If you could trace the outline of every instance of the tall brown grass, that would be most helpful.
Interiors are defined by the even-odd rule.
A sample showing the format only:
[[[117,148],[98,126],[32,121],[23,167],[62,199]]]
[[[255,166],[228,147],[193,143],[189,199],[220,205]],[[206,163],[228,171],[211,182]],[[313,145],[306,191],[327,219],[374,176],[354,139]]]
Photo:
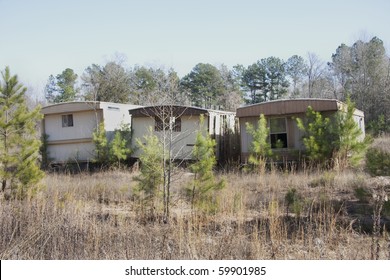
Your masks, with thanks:
[[[0,200],[0,259],[7,259],[370,259],[370,232],[360,224],[365,210],[368,218],[372,214],[369,205],[354,205],[357,201],[354,190],[366,182],[366,174],[313,172],[287,173],[275,170],[261,175],[235,172],[220,175],[226,177],[227,187],[216,194],[220,207],[215,214],[192,213],[190,205],[182,191],[192,178],[191,174],[182,172],[172,189],[172,217],[167,225],[158,220],[142,220],[137,215],[137,202],[132,194],[136,173],[120,171],[73,175],[48,174],[44,183],[46,187],[34,197],[23,201]],[[286,194],[291,188],[296,188],[300,201],[296,209],[287,215]],[[388,258],[388,235],[384,230],[378,241],[380,247],[379,258]],[[350,208],[360,206],[363,210],[351,214]]]

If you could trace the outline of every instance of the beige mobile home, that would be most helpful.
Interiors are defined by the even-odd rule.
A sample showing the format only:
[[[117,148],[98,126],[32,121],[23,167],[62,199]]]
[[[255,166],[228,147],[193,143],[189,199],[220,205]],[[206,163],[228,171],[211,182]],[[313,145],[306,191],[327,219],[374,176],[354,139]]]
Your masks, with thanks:
[[[284,157],[285,160],[295,159],[297,154],[304,149],[302,139],[303,135],[297,126],[295,118],[298,117],[304,119],[307,108],[310,106],[316,111],[321,113],[326,116],[330,116],[338,111],[345,109],[345,104],[337,100],[331,99],[293,99],[291,100],[278,100],[260,103],[242,107],[237,109],[237,117],[239,118],[241,137],[241,161],[246,163],[250,152],[250,148],[252,141],[251,135],[247,133],[246,126],[247,122],[256,126],[260,115],[262,114],[266,117],[270,131],[269,139],[271,143],[271,147]],[[354,118],[364,135],[364,113],[356,109],[354,114]],[[281,147],[275,144],[279,141],[283,146]]]
[[[48,135],[48,146],[47,148],[48,156],[52,163],[81,162],[88,162],[93,160],[94,156],[94,145],[92,141],[92,134],[100,122],[104,122],[107,133],[107,138],[111,137],[115,129],[119,127],[122,122],[127,123],[131,123],[131,118],[127,110],[139,107],[135,105],[111,103],[107,102],[67,102],[47,106],[42,108],[41,112],[44,116],[42,123],[42,133]]]
[[[194,107],[166,105],[162,106],[155,106],[145,107],[129,110],[132,121],[132,144],[134,148],[133,157],[138,158],[142,151],[136,146],[136,138],[145,141],[143,137],[149,133],[149,129],[152,129],[153,133],[161,139],[168,131],[172,131],[173,158],[177,159],[191,159],[192,150],[195,143],[196,134],[200,126],[200,115],[204,115],[204,125],[208,134],[217,141],[216,154],[217,158],[219,158],[224,146],[225,136],[230,132],[234,132],[235,122],[235,112],[230,112],[213,110]]]

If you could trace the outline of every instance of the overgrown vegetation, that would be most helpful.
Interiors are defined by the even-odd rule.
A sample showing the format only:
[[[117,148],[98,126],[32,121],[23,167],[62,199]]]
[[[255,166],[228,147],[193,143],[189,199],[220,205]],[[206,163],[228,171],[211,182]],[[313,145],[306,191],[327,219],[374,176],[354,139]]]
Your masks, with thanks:
[[[306,124],[298,119],[298,126],[305,131],[304,142],[309,160],[318,165],[318,172],[304,167],[299,171],[279,171],[271,164],[265,171],[265,161],[272,155],[267,124],[262,114],[256,127],[247,124],[247,129],[253,139],[250,161],[262,175],[260,180],[257,174],[232,172],[222,175],[213,170],[216,162],[214,152],[215,142],[200,128],[193,151],[194,163],[187,169],[176,168],[179,173],[175,180],[171,180],[172,161],[172,134],[163,134],[163,143],[152,131],[137,143],[141,153],[139,171],[127,172],[120,168],[102,173],[70,175],[49,174],[43,190],[36,192],[43,174],[37,166],[39,142],[34,135],[36,122],[40,117],[38,110],[28,111],[24,99],[25,90],[18,82],[16,76],[11,77],[7,67],[3,74],[4,83],[0,84],[0,174],[4,195],[0,197],[0,258],[5,259],[262,259],[384,259],[390,257],[388,229],[390,225],[388,197],[390,183],[386,177],[370,178],[364,173],[348,173],[348,168],[360,162],[368,142],[359,140],[360,134],[352,115],[354,107],[347,98],[347,110],[333,119],[327,118],[308,107]],[[132,132],[127,128],[115,131],[113,139],[108,139],[103,122],[93,134],[96,151],[96,160],[104,164],[120,166],[130,152],[128,144]],[[367,169],[373,175],[388,175],[388,137],[383,144],[378,140],[372,145],[367,156]],[[170,114],[162,116],[163,124],[172,133],[174,116]],[[337,167],[325,172],[323,167]],[[194,210],[203,214],[193,216]],[[191,186],[189,192],[184,186]],[[205,103],[208,97],[203,95]]]
[[[309,106],[306,112],[306,118],[303,120],[299,118],[296,119],[298,128],[304,132],[303,142],[305,146],[307,157],[311,164],[327,167],[339,168],[343,169],[349,167],[355,167],[361,164],[368,146],[371,142],[371,138],[367,136],[363,138],[363,133],[354,119],[355,107],[348,96],[345,110],[338,111],[335,116],[325,117],[319,112],[315,111]]]
[[[364,158],[367,149],[372,140],[370,136],[364,136],[362,131],[359,127],[357,122],[354,119],[355,104],[351,100],[348,95],[345,105],[346,105],[345,111],[339,111],[336,116],[335,128],[336,141],[333,143],[335,147],[335,158],[339,167],[344,168],[351,167],[349,166],[355,167],[361,164],[361,163]]]
[[[114,131],[114,137],[111,142],[109,146],[110,150],[110,162],[115,166],[121,168],[121,163],[129,158],[132,152],[131,145],[131,128],[129,124],[122,123],[119,128]]]
[[[36,196],[28,200],[0,201],[0,259],[7,259],[339,259],[370,259],[377,256],[377,244],[379,244],[378,259],[385,259],[389,257],[388,245],[390,240],[384,226],[388,229],[390,217],[381,212],[380,233],[372,241],[374,201],[363,204],[355,200],[353,187],[350,183],[357,175],[370,193],[377,187],[370,183],[370,178],[363,173],[336,172],[332,185],[313,187],[307,183],[321,177],[323,173],[305,172],[285,174],[275,170],[265,173],[260,182],[257,174],[226,173],[226,187],[218,192],[219,205],[214,214],[191,218],[191,204],[183,194],[183,187],[191,183],[193,178],[183,169],[180,178],[172,185],[172,219],[166,224],[159,220],[142,219],[138,210],[138,202],[134,188],[138,183],[135,179],[141,173],[117,171],[74,175],[48,174],[44,182],[47,187]],[[286,215],[288,206],[291,214]]]
[[[95,161],[105,167],[110,165],[116,167],[121,167],[121,163],[129,158],[132,152],[130,145],[131,141],[131,131],[130,124],[126,124],[122,123],[119,128],[114,131],[114,135],[112,139],[109,139],[105,127],[104,122],[101,122],[93,133],[93,142],[95,146]]]
[[[311,163],[320,164],[326,165],[331,158],[333,154],[333,148],[332,143],[334,142],[336,137],[335,132],[332,128],[330,119],[327,117],[323,117],[320,113],[313,110],[311,106],[308,106],[306,113],[306,118],[303,120],[299,118],[296,119],[297,121],[298,128],[304,132],[303,142],[306,149],[307,156]]]

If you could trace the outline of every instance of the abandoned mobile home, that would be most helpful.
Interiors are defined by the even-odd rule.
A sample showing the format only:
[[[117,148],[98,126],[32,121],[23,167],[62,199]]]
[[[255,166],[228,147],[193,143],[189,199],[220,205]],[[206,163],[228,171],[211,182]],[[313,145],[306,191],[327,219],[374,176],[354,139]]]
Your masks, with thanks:
[[[197,131],[200,129],[200,116],[204,115],[204,128],[211,137],[216,140],[216,156],[218,160],[223,160],[231,150],[229,137],[235,128],[235,112],[220,111],[193,107],[170,105],[156,106],[142,107],[129,110],[131,117],[132,125],[132,146],[135,148],[132,156],[136,158],[140,156],[141,151],[136,144],[137,139],[144,142],[144,136],[150,134],[149,129],[161,139],[165,136],[167,137],[166,142],[171,141],[173,158],[181,160],[190,159],[193,147],[195,143]]]
[[[42,123],[42,133],[47,135],[47,152],[52,163],[83,162],[90,162],[94,160],[95,150],[92,135],[99,123],[104,122],[108,139],[112,138],[115,129],[119,129],[120,123],[131,124],[132,135],[131,144],[133,152],[132,157],[139,158],[141,151],[137,144],[137,139],[143,142],[151,127],[153,134],[162,138],[167,136],[165,143],[171,145],[173,158],[180,160],[190,159],[196,138],[196,134],[200,128],[200,115],[204,116],[203,128],[216,142],[215,152],[218,161],[223,162],[236,157],[240,152],[241,145],[241,162],[246,163],[248,159],[252,142],[252,137],[247,131],[246,122],[256,126],[261,113],[266,117],[270,131],[269,139],[274,152],[279,155],[282,160],[296,160],[305,149],[302,139],[303,133],[297,126],[296,118],[305,119],[306,111],[309,105],[316,111],[321,113],[325,116],[331,116],[340,111],[345,111],[346,105],[338,100],[326,99],[293,99],[291,100],[278,100],[255,104],[238,108],[237,113],[192,107],[173,105],[141,107],[136,105],[101,102],[69,102],[46,106],[41,111],[44,116]],[[364,112],[355,109],[354,118],[364,136]],[[236,116],[239,120],[239,128],[236,128]]]
[[[131,117],[127,111],[140,106],[135,105],[123,104],[103,102],[67,102],[47,106],[42,108],[41,112],[44,116],[42,123],[42,133],[47,136],[47,152],[51,163],[56,164],[71,162],[89,162],[93,160],[95,156],[95,148],[92,136],[94,131],[101,122],[105,122],[104,123],[108,138],[112,137],[114,130],[120,127],[121,123],[131,123]]]
[[[302,139],[303,135],[302,131],[298,128],[295,118],[305,119],[305,116],[308,106],[311,106],[314,111],[320,112],[324,116],[329,117],[333,115],[337,112],[346,110],[346,105],[338,100],[330,99],[292,99],[290,100],[278,100],[260,103],[238,108],[237,111],[237,117],[239,117],[241,145],[241,162],[246,163],[249,157],[252,140],[252,136],[247,132],[246,123],[250,123],[256,127],[260,115],[263,114],[268,122],[270,144],[272,149],[280,156],[281,160],[291,161],[299,159],[300,154],[305,148]],[[364,113],[356,108],[354,114],[354,119],[364,135]]]

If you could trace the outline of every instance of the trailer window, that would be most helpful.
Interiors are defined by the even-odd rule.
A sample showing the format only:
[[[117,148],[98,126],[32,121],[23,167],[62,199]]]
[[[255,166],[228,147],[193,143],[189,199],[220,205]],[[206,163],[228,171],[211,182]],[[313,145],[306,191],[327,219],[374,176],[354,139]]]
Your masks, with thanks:
[[[73,115],[71,114],[67,114],[69,115],[62,115],[62,127],[73,127]]]
[[[156,116],[155,119],[155,131],[167,131],[171,129],[175,132],[181,132],[181,118],[179,117],[166,117],[164,122],[160,117]]]
[[[287,148],[287,131],[286,118],[272,118],[274,119],[270,119],[269,123],[270,131],[270,136],[271,148],[275,149],[276,148]]]

